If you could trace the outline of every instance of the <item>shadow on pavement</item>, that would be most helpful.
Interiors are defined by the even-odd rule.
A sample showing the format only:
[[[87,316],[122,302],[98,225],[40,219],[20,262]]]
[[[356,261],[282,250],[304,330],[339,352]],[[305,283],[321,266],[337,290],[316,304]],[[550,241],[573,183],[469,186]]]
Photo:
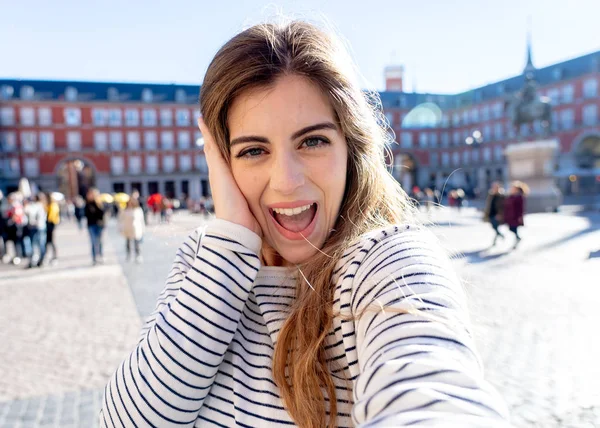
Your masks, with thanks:
[[[600,249],[596,251],[591,251],[589,255],[589,259],[596,258],[600,258]]]
[[[487,253],[492,247],[488,247],[483,249],[469,252],[462,253],[458,253],[452,257],[458,259],[466,259],[468,263],[475,264],[482,263],[498,259],[509,254],[510,250],[505,251],[496,253]]]

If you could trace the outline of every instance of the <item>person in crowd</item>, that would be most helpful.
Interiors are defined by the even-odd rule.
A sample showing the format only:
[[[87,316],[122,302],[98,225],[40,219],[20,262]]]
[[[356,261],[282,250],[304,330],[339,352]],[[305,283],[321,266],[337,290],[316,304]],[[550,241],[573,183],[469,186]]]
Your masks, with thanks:
[[[29,263],[28,268],[38,267],[42,267],[46,249],[47,224],[46,201],[46,196],[42,193],[37,193],[25,207],[25,213],[28,219],[28,233],[31,244],[31,251],[29,255]],[[37,248],[37,261],[34,256]]]
[[[104,262],[103,255],[102,234],[105,224],[105,208],[100,196],[98,189],[94,188],[90,188],[87,193],[86,198],[86,202],[84,210],[85,216],[87,220],[87,225],[90,237],[92,256],[92,261],[93,265]]]
[[[143,214],[144,224],[147,224],[147,209],[146,205],[140,195],[139,191],[135,188],[132,192],[130,199],[131,198],[137,200],[139,206],[142,210]]]
[[[85,218],[85,207],[86,203],[82,196],[78,195],[75,197],[74,206],[74,215],[76,219],[78,226],[80,230],[83,228],[83,218]]]
[[[54,239],[54,233],[55,229],[60,222],[60,209],[58,203],[51,193],[46,194],[46,198],[49,202],[47,205],[47,212],[46,235],[46,249],[44,254],[47,254],[49,248],[52,248],[52,257],[49,262],[54,265],[58,262],[58,256],[56,246]],[[43,259],[40,260],[43,262]]]
[[[416,210],[386,167],[384,152],[392,137],[383,124],[375,101],[361,90],[342,44],[312,24],[295,20],[286,24],[259,24],[236,35],[221,48],[209,66],[201,88],[199,128],[203,136],[216,218],[192,233],[178,251],[167,284],[130,355],[120,365],[105,388],[100,426],[195,426],[248,427],[297,426],[305,428],[364,426],[406,426],[501,427],[509,425],[506,405],[485,378],[471,332],[465,294],[450,261],[432,233],[418,223]]]
[[[518,232],[518,228],[524,225],[525,203],[525,196],[527,195],[529,188],[524,182],[516,181],[512,183],[510,190],[509,195],[505,200],[504,207],[504,220],[508,226],[510,231],[515,235],[515,241],[513,249],[517,247],[521,240],[521,237]]]
[[[495,234],[492,246],[496,245],[498,238],[504,239],[504,235],[499,230],[499,226],[504,223],[504,205],[505,199],[504,190],[499,182],[494,182],[491,186],[486,200],[484,212],[484,220],[490,222],[495,233]]]
[[[461,188],[459,188],[455,190],[455,197],[456,201],[455,201],[457,209],[460,212],[464,204],[465,194],[464,190]]]
[[[172,200],[166,197],[162,197],[160,203],[160,213],[161,223],[165,223],[169,224],[173,213],[173,204]]]
[[[428,213],[432,212],[435,206],[435,198],[434,191],[430,188],[426,188],[424,192],[424,201],[426,210]]]
[[[14,192],[8,195],[8,209],[6,213],[6,241],[13,242],[14,250],[14,256],[10,261],[15,265],[19,265],[22,259],[28,256],[25,238],[27,231],[27,224],[28,220],[21,202],[22,198],[18,193]]]
[[[133,243],[135,254],[135,261],[140,264],[143,260],[140,250],[140,244],[143,236],[145,224],[144,219],[144,212],[140,206],[139,199],[132,197],[128,202],[125,209],[120,211],[119,220],[119,228],[126,241],[126,255],[128,262],[131,257],[131,244]]]
[[[8,208],[7,206],[6,197],[5,199],[4,194],[0,189],[0,263],[4,262],[4,260],[7,255],[6,245],[7,231],[7,220],[5,214]]]

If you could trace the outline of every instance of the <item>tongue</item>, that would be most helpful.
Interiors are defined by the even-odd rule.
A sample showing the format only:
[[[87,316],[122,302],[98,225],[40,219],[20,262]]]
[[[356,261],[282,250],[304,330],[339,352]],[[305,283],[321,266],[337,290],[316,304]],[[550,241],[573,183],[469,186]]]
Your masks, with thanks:
[[[312,221],[315,214],[315,209],[314,204],[311,208],[299,214],[290,216],[274,213],[274,217],[279,224],[286,229],[292,232],[300,232],[306,229]]]

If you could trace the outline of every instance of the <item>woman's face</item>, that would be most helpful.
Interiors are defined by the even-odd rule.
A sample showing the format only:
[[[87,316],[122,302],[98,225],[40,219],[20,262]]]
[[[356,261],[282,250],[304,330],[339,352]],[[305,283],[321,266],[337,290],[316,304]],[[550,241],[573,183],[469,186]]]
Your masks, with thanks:
[[[337,219],[345,188],[348,156],[346,140],[335,120],[334,112],[326,96],[307,79],[297,76],[283,76],[272,87],[248,91],[235,99],[229,111],[228,124],[230,139],[231,168],[235,180],[263,232],[263,255],[268,265],[279,264],[279,257],[283,259],[282,264],[305,262],[322,247]]]

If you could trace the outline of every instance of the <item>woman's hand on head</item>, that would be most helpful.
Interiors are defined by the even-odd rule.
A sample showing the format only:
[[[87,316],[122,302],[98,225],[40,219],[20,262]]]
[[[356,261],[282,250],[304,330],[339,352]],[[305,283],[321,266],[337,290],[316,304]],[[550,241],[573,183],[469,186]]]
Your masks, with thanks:
[[[247,228],[262,237],[262,229],[250,210],[248,204],[233,177],[230,167],[223,157],[217,145],[202,118],[198,118],[198,124],[204,140],[204,151],[208,167],[210,185],[212,193],[215,215],[218,218],[238,224]]]

